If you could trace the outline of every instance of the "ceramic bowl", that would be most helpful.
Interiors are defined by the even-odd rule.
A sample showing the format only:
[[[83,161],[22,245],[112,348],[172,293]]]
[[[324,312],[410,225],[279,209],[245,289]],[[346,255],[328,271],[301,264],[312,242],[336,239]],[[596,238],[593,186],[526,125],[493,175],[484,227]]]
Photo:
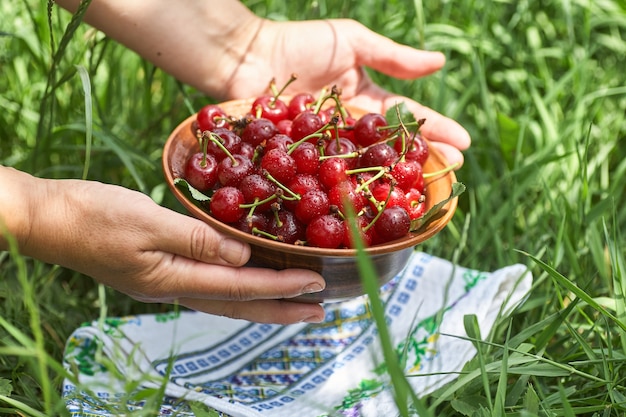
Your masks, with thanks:
[[[182,175],[186,161],[191,154],[199,151],[198,141],[193,132],[192,125],[196,116],[192,115],[177,126],[171,133],[164,147],[162,161],[165,178],[170,190],[191,215],[205,222],[222,233],[248,243],[251,247],[251,258],[247,266],[270,268],[279,270],[289,268],[302,268],[318,271],[326,280],[326,289],[320,293],[296,297],[296,301],[317,302],[333,302],[362,295],[364,291],[361,284],[361,279],[356,262],[356,249],[328,249],[287,244],[256,236],[240,231],[217,220],[191,200],[174,184],[174,180]],[[451,219],[456,208],[457,199],[455,198],[446,203],[441,209],[439,217],[417,233],[412,233],[400,239],[364,249],[376,270],[380,285],[384,284],[402,271],[415,247],[442,230]],[[453,172],[448,173],[426,180],[426,201],[427,209],[449,197],[453,183],[457,182]],[[252,99],[228,101],[220,104],[227,114],[238,117],[244,115],[249,111]],[[425,173],[443,170],[447,164],[444,158],[431,146],[429,157],[423,168]],[[360,109],[349,107],[351,114],[357,118],[366,112]]]

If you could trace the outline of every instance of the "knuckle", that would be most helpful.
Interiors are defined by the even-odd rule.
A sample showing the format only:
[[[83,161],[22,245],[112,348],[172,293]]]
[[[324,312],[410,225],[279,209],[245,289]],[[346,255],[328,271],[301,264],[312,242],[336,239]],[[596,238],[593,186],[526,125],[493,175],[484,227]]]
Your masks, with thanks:
[[[241,278],[240,273],[237,269],[233,274],[233,279],[229,280],[229,284],[226,289],[226,296],[228,300],[239,301],[246,301],[251,299],[249,292],[246,290],[244,285],[242,285],[243,280]]]
[[[228,317],[234,319],[241,319],[245,317],[242,313],[240,308],[236,308],[238,307],[232,303],[225,303],[220,313],[221,316]]]
[[[218,240],[216,234],[208,232],[208,227],[201,223],[194,225],[191,231],[190,246],[189,251],[191,259],[200,260],[208,258],[206,257],[212,258],[216,257],[218,252]]]

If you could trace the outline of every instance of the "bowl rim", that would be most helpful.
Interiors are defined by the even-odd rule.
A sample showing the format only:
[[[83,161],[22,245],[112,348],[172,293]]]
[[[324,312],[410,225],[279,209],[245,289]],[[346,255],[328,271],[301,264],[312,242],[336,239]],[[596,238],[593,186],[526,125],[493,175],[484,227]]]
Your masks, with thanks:
[[[193,217],[197,218],[223,234],[240,240],[252,245],[292,254],[315,257],[321,256],[342,258],[347,257],[355,257],[359,251],[355,248],[344,248],[332,249],[284,243],[246,233],[222,222],[214,218],[205,210],[189,199],[174,183],[175,179],[170,162],[170,156],[177,138],[184,129],[190,130],[191,123],[195,120],[197,112],[180,122],[170,134],[163,147],[162,160],[162,168],[169,188],[176,198]],[[410,232],[409,237],[404,237],[378,245],[367,247],[363,251],[368,255],[378,255],[405,249],[419,244],[431,238],[445,228],[457,209],[458,198],[455,197],[447,201],[440,209],[442,214],[428,224],[427,228],[418,233]],[[456,176],[452,170],[424,181],[426,186],[449,177],[450,184],[456,183]],[[429,146],[429,158],[434,158],[440,164],[444,166],[449,165],[442,154],[433,146]],[[225,107],[252,103],[253,99],[235,99],[216,104]],[[348,109],[366,112],[365,110],[348,105]]]

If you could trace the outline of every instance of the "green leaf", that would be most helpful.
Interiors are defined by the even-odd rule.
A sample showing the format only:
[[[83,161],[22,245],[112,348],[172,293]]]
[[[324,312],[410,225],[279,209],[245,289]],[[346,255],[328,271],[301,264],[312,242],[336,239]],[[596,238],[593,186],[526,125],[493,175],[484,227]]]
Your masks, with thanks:
[[[559,368],[549,363],[537,363],[533,364],[518,366],[512,366],[507,369],[508,373],[511,374],[538,376],[553,377],[566,376],[572,373],[565,369]]]
[[[449,197],[436,204],[421,217],[412,221],[410,230],[413,232],[417,232],[423,230],[429,224],[434,221],[446,212],[441,210],[449,201],[461,195],[466,190],[466,186],[462,183],[457,182],[452,184],[452,189]]]
[[[516,121],[505,114],[498,111],[497,118],[498,126],[501,140],[500,145],[502,153],[509,167],[513,167],[520,133],[520,126]]]
[[[215,410],[210,408],[204,404],[199,402],[191,402],[189,405],[193,413],[197,417],[219,417],[220,414]]]
[[[185,179],[181,178],[174,178],[174,184],[183,191],[193,200],[199,202],[210,201],[210,197],[204,194],[190,185]]]
[[[11,395],[13,388],[10,380],[2,378],[0,378],[0,395],[9,396]]]
[[[524,398],[524,408],[526,411],[535,415],[539,413],[540,400],[537,394],[532,385],[529,385]]]
[[[481,407],[487,406],[487,401],[485,397],[476,395],[475,395],[454,399],[449,403],[455,411],[465,416],[472,416],[479,411]]]
[[[386,121],[391,126],[402,124],[412,124],[416,122],[415,116],[408,108],[404,102],[396,104],[388,109],[385,114]]]
[[[80,77],[85,97],[85,128],[86,132],[85,145],[85,160],[82,177],[83,180],[87,179],[91,160],[92,134],[93,123],[92,116],[92,93],[90,77],[86,69],[82,66],[76,65],[75,67]]]
[[[583,301],[600,313],[607,317],[620,327],[622,331],[626,331],[626,324],[620,320],[599,304],[583,290],[574,283],[558,272],[553,268],[544,262],[530,254],[522,251],[519,252],[523,253],[536,263],[557,283],[570,291]]]

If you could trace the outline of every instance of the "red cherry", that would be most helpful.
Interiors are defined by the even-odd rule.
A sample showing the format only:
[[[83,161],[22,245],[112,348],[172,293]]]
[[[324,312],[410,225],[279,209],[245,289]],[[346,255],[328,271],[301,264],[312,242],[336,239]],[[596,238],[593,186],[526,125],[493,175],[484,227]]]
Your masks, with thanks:
[[[218,178],[221,185],[226,186],[238,187],[241,181],[253,171],[253,164],[250,159],[243,155],[239,154],[235,154],[230,157],[222,159],[218,166]]]
[[[375,236],[375,231],[374,226],[366,230],[365,229],[369,223],[370,219],[364,216],[359,216],[354,218],[356,222],[357,229],[360,237],[365,247],[369,247],[373,244]],[[343,245],[348,248],[354,248],[355,246],[351,229],[349,226],[348,219],[344,223],[344,227],[345,231],[344,234]]]
[[[285,210],[279,210],[271,219],[268,228],[269,233],[277,237],[279,241],[286,243],[292,244],[305,238],[305,226],[300,222],[297,219],[292,212]]]
[[[426,210],[425,196],[422,193],[422,192],[415,188],[410,188],[406,194],[407,204],[407,210],[412,221],[421,217],[425,214]]]
[[[276,123],[276,127],[279,132],[286,135],[291,136],[292,128],[292,121],[289,119],[285,119]]]
[[[359,145],[355,139],[353,127],[356,122],[355,118],[351,116],[348,116],[345,121],[343,125],[338,130],[338,135],[347,139],[354,143],[355,145]]]
[[[288,118],[292,120],[299,114],[304,112],[310,108],[311,104],[315,102],[315,99],[313,95],[309,93],[300,93],[293,96],[288,105]]]
[[[249,143],[245,142],[242,142],[241,145],[240,149],[238,153],[245,156],[251,160],[253,160],[255,153],[255,147]]]
[[[370,186],[370,192],[375,200],[381,203],[387,201],[386,207],[399,206],[406,209],[407,203],[405,192],[398,186],[393,187],[387,182],[379,181]],[[375,205],[372,203],[372,208],[376,209]]]
[[[253,102],[251,108],[251,113],[259,118],[265,118],[271,121],[275,124],[280,121],[288,118],[288,112],[287,105],[282,100],[271,95],[263,95],[256,98]]]
[[[354,168],[358,163],[359,159],[357,151],[357,146],[348,139],[341,137],[331,139],[327,142],[324,148],[325,156],[352,155],[351,157],[345,158],[347,164],[349,168]]]
[[[387,242],[407,236],[410,229],[410,218],[408,213],[405,208],[398,206],[394,206],[390,207],[386,207],[376,221],[374,227],[376,230],[376,235],[379,243]]]
[[[296,167],[294,159],[284,151],[279,149],[273,149],[264,154],[261,160],[261,168],[269,173],[274,179],[283,184],[289,181],[296,173]]]
[[[293,119],[291,135],[295,143],[305,137],[310,135],[321,129],[325,125],[319,115],[310,111],[306,111],[301,113]],[[317,142],[316,138],[313,142]]]
[[[188,183],[194,188],[202,192],[206,192],[213,188],[218,180],[217,171],[218,164],[215,158],[211,154],[207,154],[205,159],[204,152],[197,152],[190,157],[186,162],[183,176]]]
[[[237,187],[224,187],[216,190],[211,197],[210,203],[210,209],[213,216],[217,219],[225,223],[233,223],[239,220],[244,214],[244,210],[239,206],[244,203],[244,198],[242,193]]]
[[[363,192],[356,192],[357,185],[351,181],[344,181],[337,184],[328,191],[328,195],[330,204],[336,206],[342,213],[346,214],[346,204],[351,204],[352,210],[355,214],[361,211],[367,203],[367,199]]]
[[[334,115],[335,115],[335,109],[336,108],[333,107],[329,108],[321,109],[318,114],[319,114],[321,120],[322,120],[323,124],[329,123]]]
[[[326,248],[337,248],[342,245],[344,238],[345,228],[342,220],[339,219],[335,216],[328,214],[315,217],[308,225],[306,229],[306,240],[308,245],[311,246]]]
[[[298,174],[286,184],[288,189],[294,193],[301,197],[307,192],[311,190],[321,190],[322,188],[317,177],[309,174]],[[298,200],[289,200],[285,199],[282,204],[287,208],[293,211],[297,204],[298,204]]]
[[[208,153],[213,154],[218,162],[228,156],[228,154],[221,147],[217,145],[216,140],[231,154],[239,153],[241,146],[241,138],[234,132],[225,128],[217,128],[212,131],[211,140],[208,141],[207,150]]]
[[[324,191],[312,189],[303,194],[295,207],[294,212],[295,215],[298,220],[305,224],[309,223],[316,217],[329,213],[329,209],[330,207],[328,195]]]
[[[410,138],[405,140],[404,145],[407,149],[405,156],[406,159],[410,159],[415,160],[421,164],[424,165],[429,155],[429,149],[428,144],[424,138],[417,133]],[[403,142],[401,138],[397,138],[394,143],[394,147],[400,155],[403,151]]]
[[[257,230],[266,231],[269,224],[269,218],[267,214],[261,213],[256,211],[250,215],[243,216],[242,218],[233,225],[237,229],[247,233],[253,234],[253,229],[256,228]]]
[[[219,127],[225,127],[227,124],[227,115],[224,111],[219,105],[213,104],[208,104],[201,108],[198,112],[196,116],[197,125],[198,129],[202,131],[213,130]]]
[[[275,148],[278,148],[286,152],[288,151],[288,146],[293,143],[293,139],[287,135],[279,133],[272,137],[268,140],[265,146],[265,152]]]
[[[424,184],[423,175],[423,170],[421,164],[415,160],[406,159],[395,164],[390,173],[392,177],[396,180],[397,186],[405,190],[407,190],[414,187],[423,191]]]
[[[239,185],[239,189],[241,190],[244,196],[244,200],[246,204],[252,204],[256,202],[265,200],[275,194],[276,190],[276,186],[266,178],[258,174],[251,174],[242,179]],[[271,204],[276,200],[274,199],[256,207],[255,212],[269,211],[271,207]]]
[[[322,188],[318,178],[316,176],[309,174],[297,174],[287,183],[287,187],[293,192],[301,196],[310,190],[321,190]]]
[[[268,140],[279,132],[278,130],[273,122],[265,118],[257,118],[249,122],[243,130],[241,134],[241,139],[255,146],[257,146]]]
[[[315,175],[318,171],[320,163],[319,159],[320,155],[317,146],[309,142],[302,142],[290,153],[296,163],[296,168],[298,173]]]
[[[398,154],[394,148],[384,142],[381,142],[368,147],[361,156],[359,162],[359,166],[364,167],[389,166],[398,159]]]
[[[320,182],[326,189],[330,189],[339,183],[347,180],[348,176],[346,172],[348,168],[347,162],[342,158],[333,157],[328,159],[323,160],[319,167],[318,174]]]
[[[354,127],[354,137],[356,141],[360,146],[365,147],[369,146],[387,139],[389,133],[388,129],[380,129],[388,126],[386,119],[382,114],[376,113],[369,113],[364,115],[355,122]]]

